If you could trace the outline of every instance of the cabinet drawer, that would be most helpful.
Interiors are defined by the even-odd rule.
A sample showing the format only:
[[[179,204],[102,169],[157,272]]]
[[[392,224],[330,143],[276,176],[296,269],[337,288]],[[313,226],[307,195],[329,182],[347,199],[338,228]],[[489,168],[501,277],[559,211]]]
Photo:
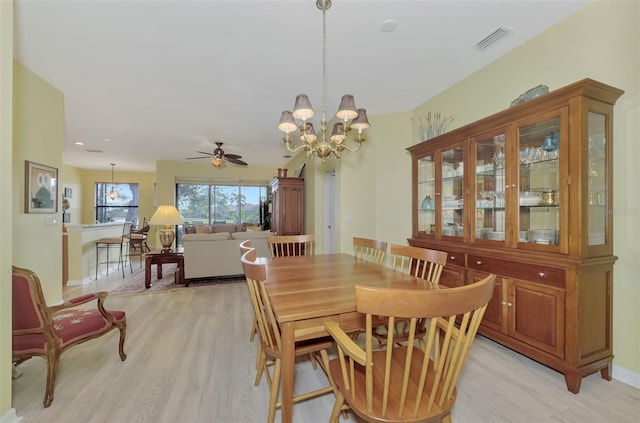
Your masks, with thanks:
[[[494,273],[498,275],[512,277],[525,280],[544,284],[563,289],[565,288],[565,272],[563,269],[531,264],[525,264],[513,261],[503,260],[480,256],[468,255],[468,268],[482,271],[488,273]]]
[[[447,266],[454,266],[465,267],[465,253],[447,252]]]

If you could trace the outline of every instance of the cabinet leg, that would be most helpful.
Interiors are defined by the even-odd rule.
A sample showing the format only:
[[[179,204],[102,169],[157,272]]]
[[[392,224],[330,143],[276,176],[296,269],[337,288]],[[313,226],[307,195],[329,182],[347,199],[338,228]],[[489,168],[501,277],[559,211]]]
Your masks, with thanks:
[[[601,377],[606,380],[610,381],[612,378],[612,360],[607,361],[607,366],[600,369]]]
[[[567,387],[567,389],[571,392],[575,394],[578,394],[580,389],[582,377],[576,372],[572,372],[570,373],[565,373],[565,380]]]

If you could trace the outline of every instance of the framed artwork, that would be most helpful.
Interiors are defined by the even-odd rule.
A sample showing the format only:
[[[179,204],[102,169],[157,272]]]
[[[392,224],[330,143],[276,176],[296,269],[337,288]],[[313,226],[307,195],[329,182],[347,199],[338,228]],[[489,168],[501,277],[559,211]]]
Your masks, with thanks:
[[[298,167],[295,171],[294,173],[294,177],[303,177],[304,175],[304,173],[305,163],[304,163]]]
[[[56,213],[58,209],[58,190],[57,192],[58,169],[56,168],[36,163],[25,160],[25,213]]]

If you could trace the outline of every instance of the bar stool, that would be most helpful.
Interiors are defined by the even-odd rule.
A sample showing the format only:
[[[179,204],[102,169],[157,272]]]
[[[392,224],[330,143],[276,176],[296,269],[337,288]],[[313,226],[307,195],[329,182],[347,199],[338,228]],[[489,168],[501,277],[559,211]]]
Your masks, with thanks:
[[[112,263],[116,263],[116,261],[111,261],[109,257],[110,250],[117,247],[119,249],[118,268],[119,269],[122,264],[122,274],[124,279],[124,269],[125,265],[124,261],[129,255],[129,241],[128,237],[131,231],[131,228],[133,224],[131,221],[124,221],[122,235],[119,237],[106,237],[96,240],[96,281],[98,278],[98,269],[100,264],[106,264],[107,268],[106,272],[108,276],[109,266]],[[99,258],[100,256],[100,250],[103,250],[106,249],[106,261],[100,262]],[[131,259],[129,257],[130,270],[132,271]],[[126,255],[123,255],[125,246],[127,248]]]

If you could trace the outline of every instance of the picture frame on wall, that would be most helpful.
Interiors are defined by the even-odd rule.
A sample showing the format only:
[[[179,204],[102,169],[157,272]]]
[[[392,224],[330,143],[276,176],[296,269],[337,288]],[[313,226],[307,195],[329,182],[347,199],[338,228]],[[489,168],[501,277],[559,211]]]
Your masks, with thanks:
[[[51,213],[56,213],[58,210],[58,170],[57,168],[25,160],[25,213],[40,213],[44,214]]]

